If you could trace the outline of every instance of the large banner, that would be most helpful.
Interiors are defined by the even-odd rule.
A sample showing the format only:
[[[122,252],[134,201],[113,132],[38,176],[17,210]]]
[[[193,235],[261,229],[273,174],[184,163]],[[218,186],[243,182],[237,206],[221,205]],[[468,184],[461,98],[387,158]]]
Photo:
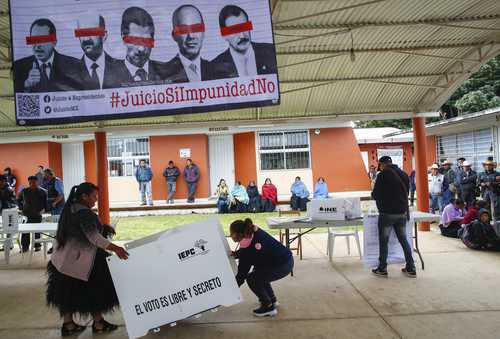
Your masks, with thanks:
[[[22,0],[10,0],[14,80],[17,122],[21,125],[33,125],[199,112],[279,104],[280,95],[270,10],[268,0],[197,0],[186,2],[179,0],[144,0],[140,1],[102,0],[50,0],[44,1]]]

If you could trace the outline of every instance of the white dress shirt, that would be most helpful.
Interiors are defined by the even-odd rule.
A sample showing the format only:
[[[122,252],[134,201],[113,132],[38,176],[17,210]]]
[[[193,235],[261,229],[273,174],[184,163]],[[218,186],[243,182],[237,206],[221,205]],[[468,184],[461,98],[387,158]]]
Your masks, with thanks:
[[[101,87],[102,90],[105,65],[105,56],[103,52],[98,58],[96,61],[94,61],[89,58],[85,55],[84,56],[84,61],[90,77],[92,76],[92,66],[95,62],[98,65],[96,71],[99,81],[100,89]]]
[[[53,70],[54,64],[54,53],[52,53],[52,54],[47,61],[43,62],[37,59],[37,62],[39,66],[40,72],[44,71],[43,70],[43,64],[49,65],[50,63],[50,67],[47,67],[46,70],[47,79],[50,79],[52,68]]]
[[[190,60],[184,56],[180,53],[178,55],[180,59],[188,78],[190,82],[197,82],[201,81],[201,57],[198,55],[196,59],[192,60]]]
[[[136,73],[139,68],[140,70],[140,67],[138,67],[130,63],[126,57],[125,60],[125,64],[132,78],[135,78]],[[149,77],[149,59],[143,66],[142,68],[146,73],[146,81]],[[136,81],[139,81],[137,80],[133,79]]]
[[[257,70],[255,54],[252,46],[250,46],[244,55],[233,50],[231,47],[229,49],[238,73],[239,77],[248,76],[253,76],[257,75]]]

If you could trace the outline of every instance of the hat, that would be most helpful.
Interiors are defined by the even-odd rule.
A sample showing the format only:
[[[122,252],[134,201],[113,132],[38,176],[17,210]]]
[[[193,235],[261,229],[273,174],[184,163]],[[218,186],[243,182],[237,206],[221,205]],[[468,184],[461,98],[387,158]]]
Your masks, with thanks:
[[[379,160],[378,162],[381,163],[392,163],[392,158],[389,156],[382,156]]]
[[[437,164],[433,164],[431,167],[431,169],[439,169],[439,166]]]
[[[464,161],[462,164],[463,167],[470,167],[471,165],[468,161]]]
[[[458,161],[463,161],[467,160],[463,157],[461,157],[456,160]]]
[[[494,167],[495,163],[491,160],[490,159],[483,161],[482,165],[483,164],[484,165],[493,165]]]
[[[447,159],[443,161],[442,165],[451,165],[452,163],[448,160]]]

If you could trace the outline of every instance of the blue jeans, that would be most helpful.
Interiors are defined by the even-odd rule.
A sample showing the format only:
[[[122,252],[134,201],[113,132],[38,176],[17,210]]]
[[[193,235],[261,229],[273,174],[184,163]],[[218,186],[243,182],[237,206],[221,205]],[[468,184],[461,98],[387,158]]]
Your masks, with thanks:
[[[442,207],[443,208],[448,205],[451,201],[452,197],[453,199],[453,193],[449,190],[447,190],[443,192],[442,201]],[[442,209],[441,208],[441,213],[442,211]]]
[[[228,203],[226,199],[221,199],[219,198],[217,202],[217,208],[219,213],[228,213]]]
[[[250,289],[258,298],[261,304],[266,305],[266,306],[276,301],[276,297],[271,286],[271,282],[281,279],[290,274],[293,269],[294,263],[293,257],[292,257],[285,263],[277,267],[261,268],[256,268],[250,273],[248,275],[246,280]]]
[[[173,196],[176,191],[176,182],[168,182],[167,180],[167,189],[168,193],[167,202],[174,202],[173,197]]]
[[[191,183],[187,183],[188,189],[188,202],[194,202],[195,200],[195,194],[197,186],[197,183],[195,182]]]
[[[438,210],[441,214],[443,207],[443,196],[441,195],[436,195],[430,194],[429,199],[429,203],[430,213],[436,214],[435,213],[435,211]]]
[[[147,204],[152,205],[153,203],[152,198],[152,194],[151,181],[146,181],[148,182],[139,182],[139,188],[141,195],[141,200],[143,204]]]
[[[394,229],[397,238],[403,249],[406,262],[406,268],[409,270],[414,270],[415,266],[412,254],[412,250],[410,245],[408,242],[406,234],[406,227],[407,219],[405,214],[384,214],[380,213],[378,220],[379,242],[379,264],[378,268],[381,270],[387,270],[388,245],[389,239],[392,229]]]

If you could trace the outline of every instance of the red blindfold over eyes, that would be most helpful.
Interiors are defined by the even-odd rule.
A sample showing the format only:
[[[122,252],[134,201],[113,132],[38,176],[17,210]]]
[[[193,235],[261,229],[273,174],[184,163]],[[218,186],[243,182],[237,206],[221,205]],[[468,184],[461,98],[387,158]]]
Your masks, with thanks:
[[[74,33],[76,38],[83,37],[93,37],[95,36],[102,37],[104,36],[106,32],[104,28],[102,27],[94,27],[92,28],[81,28],[75,29]]]
[[[151,38],[139,37],[127,35],[123,37],[123,41],[126,43],[136,45],[152,48],[154,47],[154,38]]]
[[[173,31],[173,35],[176,36],[192,33],[206,32],[205,31],[205,26],[202,22],[197,24],[189,25],[178,25],[174,27]]]
[[[230,35],[253,30],[253,26],[251,21],[248,21],[243,23],[230,26],[222,27],[220,29],[221,35],[224,36]]]
[[[48,35],[30,36],[26,37],[26,42],[28,45],[39,44],[47,43],[56,42],[56,34],[50,34]]]

